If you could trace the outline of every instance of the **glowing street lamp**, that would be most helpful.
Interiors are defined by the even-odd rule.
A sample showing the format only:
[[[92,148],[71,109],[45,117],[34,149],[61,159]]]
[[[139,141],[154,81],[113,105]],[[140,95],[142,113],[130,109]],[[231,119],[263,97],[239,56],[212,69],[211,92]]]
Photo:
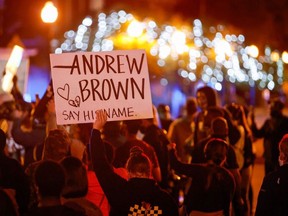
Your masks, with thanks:
[[[58,16],[58,11],[56,7],[54,5],[52,1],[47,1],[41,11],[41,17],[43,22],[46,23],[53,23],[57,20]]]
[[[49,24],[49,35],[48,35],[51,52],[54,52],[55,48],[55,44],[53,41],[55,34],[55,27],[56,27],[54,23],[55,23],[58,17],[58,11],[56,7],[54,5],[52,1],[47,1],[41,11],[41,17],[43,22]]]

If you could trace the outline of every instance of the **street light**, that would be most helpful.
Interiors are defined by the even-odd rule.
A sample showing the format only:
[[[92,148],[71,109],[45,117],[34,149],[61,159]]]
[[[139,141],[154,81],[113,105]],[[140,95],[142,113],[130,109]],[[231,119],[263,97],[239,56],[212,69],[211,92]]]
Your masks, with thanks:
[[[52,1],[47,1],[41,11],[41,18],[43,22],[49,24],[49,33],[48,37],[49,41],[49,45],[52,53],[54,50],[56,46],[54,44],[53,46],[53,41],[55,34],[55,27],[54,23],[55,23],[58,17],[58,10],[55,6]]]
[[[52,1],[47,1],[41,11],[41,17],[43,22],[46,23],[53,23],[57,20],[58,16],[58,11],[56,7],[54,5]]]

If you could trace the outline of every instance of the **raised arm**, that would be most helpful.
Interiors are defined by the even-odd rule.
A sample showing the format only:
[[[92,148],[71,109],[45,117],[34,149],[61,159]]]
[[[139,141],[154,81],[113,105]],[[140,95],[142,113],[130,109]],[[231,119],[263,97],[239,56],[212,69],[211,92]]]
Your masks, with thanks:
[[[104,170],[108,170],[112,171],[112,168],[107,159],[106,156],[105,146],[102,139],[101,138],[101,130],[105,124],[107,120],[107,117],[103,110],[97,110],[96,113],[96,118],[93,124],[93,127],[90,142],[90,148],[91,158],[93,166],[93,168],[96,173],[97,177],[101,174]]]
[[[113,203],[117,202],[117,200],[122,193],[123,196],[123,190],[125,190],[125,184],[127,184],[126,180],[122,178],[114,172],[112,165],[109,162],[106,156],[105,144],[101,138],[101,130],[107,121],[107,117],[106,113],[102,110],[96,110],[96,118],[94,122],[91,136],[90,141],[90,152],[93,168],[95,172],[101,186],[104,192],[107,197],[109,202]]]
[[[172,169],[173,169],[179,174],[192,176],[193,174],[197,175],[197,173],[201,171],[201,167],[200,169],[198,168],[202,165],[194,164],[189,164],[183,163],[179,161],[176,155],[176,145],[175,143],[171,143],[167,145],[169,153],[170,164]]]

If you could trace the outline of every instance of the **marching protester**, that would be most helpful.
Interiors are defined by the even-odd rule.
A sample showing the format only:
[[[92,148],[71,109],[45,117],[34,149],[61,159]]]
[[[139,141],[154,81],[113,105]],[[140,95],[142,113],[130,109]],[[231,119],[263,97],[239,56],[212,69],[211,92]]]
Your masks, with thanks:
[[[91,136],[90,148],[92,161],[94,170],[102,188],[107,197],[111,207],[110,216],[136,214],[178,216],[178,207],[174,199],[166,192],[161,189],[151,177],[151,163],[147,156],[143,152],[140,148],[136,147],[136,149],[131,150],[131,154],[127,162],[126,167],[129,174],[129,179],[128,181],[117,175],[113,170],[105,155],[105,146],[101,138],[101,131],[107,120],[107,116],[103,110],[98,110],[96,113],[96,119],[93,125],[93,128]]]
[[[285,134],[282,138],[278,145],[279,151],[280,153],[278,158],[279,162],[279,169],[266,175],[262,183],[258,197],[257,205],[256,209],[255,216],[261,216],[268,215],[279,216],[283,216],[288,215],[288,186],[287,188],[288,182],[288,134]]]
[[[225,161],[228,148],[228,144],[222,139],[213,138],[208,141],[205,147],[204,152],[207,162],[203,164],[185,164],[180,162],[177,158],[176,151],[175,153],[176,145],[174,144],[169,144],[171,164],[172,168],[179,173],[184,174],[193,179],[187,189],[186,195],[184,201],[186,208],[187,214],[191,216],[204,215],[219,215],[230,216],[231,212],[231,205],[235,190],[235,180],[231,173],[223,167]]]

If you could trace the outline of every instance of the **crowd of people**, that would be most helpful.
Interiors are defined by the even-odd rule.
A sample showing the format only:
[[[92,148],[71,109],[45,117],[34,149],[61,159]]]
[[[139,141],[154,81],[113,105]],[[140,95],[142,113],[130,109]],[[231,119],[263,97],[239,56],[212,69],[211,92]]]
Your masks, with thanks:
[[[269,101],[270,115],[261,127],[255,123],[255,113],[243,104],[234,103],[221,105],[216,91],[208,86],[200,87],[194,96],[189,96],[179,116],[173,118],[168,104],[161,104],[157,107],[152,107],[154,116],[148,119],[140,119],[120,121],[108,121],[105,111],[97,109],[95,121],[91,123],[67,125],[57,125],[53,91],[49,85],[46,92],[41,100],[30,103],[25,102],[16,88],[10,93],[0,93],[0,216],[69,215],[104,216],[140,215],[193,216],[249,216],[254,215],[252,207],[253,195],[251,184],[255,154],[253,144],[256,139],[263,138],[265,166],[265,175],[258,198],[255,215],[287,216],[288,212],[288,118],[282,113],[286,104],[278,98],[273,98]]]

